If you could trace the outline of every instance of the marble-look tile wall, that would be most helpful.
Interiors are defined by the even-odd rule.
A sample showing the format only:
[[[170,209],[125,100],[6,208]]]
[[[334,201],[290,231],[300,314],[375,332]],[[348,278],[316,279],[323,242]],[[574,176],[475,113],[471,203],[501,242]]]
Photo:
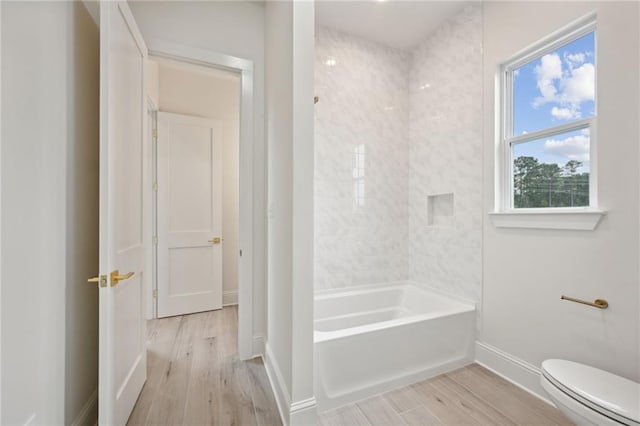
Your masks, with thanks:
[[[479,5],[467,8],[440,28],[412,52],[412,65],[410,77],[410,128],[409,227],[410,279],[428,286],[476,301],[480,301],[482,272],[481,254],[482,204],[482,13]],[[453,193],[453,216],[429,221],[428,196]],[[445,209],[446,214],[451,214],[451,210]]]
[[[408,147],[408,94],[410,54],[363,39],[326,28],[318,28],[316,32],[316,91],[319,101],[316,105],[315,141],[315,286],[317,290],[408,279],[408,172],[409,168]]]
[[[315,170],[315,289],[319,290],[410,279],[423,285],[477,301],[481,294],[482,150],[481,8],[473,5],[455,16],[411,52],[405,52],[330,29],[318,28],[316,32],[316,92],[320,102],[316,105]]]

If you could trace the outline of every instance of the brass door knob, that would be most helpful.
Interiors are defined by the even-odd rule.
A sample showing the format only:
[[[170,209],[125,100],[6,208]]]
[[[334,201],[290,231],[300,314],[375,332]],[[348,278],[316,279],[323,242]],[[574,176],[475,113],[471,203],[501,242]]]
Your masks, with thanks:
[[[128,272],[127,274],[121,275],[120,274],[118,270],[113,270],[110,275],[111,281],[110,286],[113,287],[117,285],[120,281],[126,280],[132,277],[136,273],[132,272]]]
[[[121,281],[126,280],[130,278],[136,274],[134,272],[130,272],[126,274],[121,275],[118,270],[115,270],[110,273],[110,287],[114,287]],[[107,287],[107,275],[101,275],[99,276],[88,279],[88,283],[98,283],[100,287]]]
[[[219,244],[224,240],[220,237],[215,237],[207,241],[210,243],[215,244]]]

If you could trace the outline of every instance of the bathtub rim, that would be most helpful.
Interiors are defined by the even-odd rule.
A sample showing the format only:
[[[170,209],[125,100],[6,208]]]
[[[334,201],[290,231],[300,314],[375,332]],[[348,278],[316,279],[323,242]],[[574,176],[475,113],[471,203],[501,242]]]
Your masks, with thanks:
[[[352,287],[344,289],[332,289],[315,295],[314,300],[323,300],[337,298],[345,296],[352,296],[365,293],[389,290],[389,289],[410,288],[425,293],[431,293],[449,299],[457,305],[455,308],[448,308],[431,312],[367,324],[331,331],[321,331],[315,329],[315,318],[314,321],[314,344],[319,343],[346,338],[356,335],[365,334],[414,323],[432,320],[438,318],[445,318],[477,311],[476,303],[435,290],[424,287],[414,282],[408,281],[399,281],[401,282],[384,283],[362,286]],[[363,313],[374,313],[382,310],[370,310]]]
[[[381,282],[330,289],[322,289],[314,291],[314,301],[317,299],[324,299],[336,297],[340,295],[351,295],[372,290],[381,290],[385,288],[396,288],[402,286],[413,286],[419,290],[436,294],[443,297],[449,298],[457,302],[473,306],[477,309],[479,302],[472,299],[466,298],[440,289],[429,287],[427,284],[411,280],[397,280],[395,281]]]

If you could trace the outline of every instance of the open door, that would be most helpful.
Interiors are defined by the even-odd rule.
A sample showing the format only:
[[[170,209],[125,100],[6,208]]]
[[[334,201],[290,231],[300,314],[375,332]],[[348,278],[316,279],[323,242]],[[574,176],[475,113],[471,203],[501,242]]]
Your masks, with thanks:
[[[99,425],[125,425],[146,380],[146,358],[143,271],[145,258],[143,184],[143,155],[145,107],[144,69],[147,49],[126,2],[100,1],[100,229],[99,260],[100,276],[92,279],[99,283]]]

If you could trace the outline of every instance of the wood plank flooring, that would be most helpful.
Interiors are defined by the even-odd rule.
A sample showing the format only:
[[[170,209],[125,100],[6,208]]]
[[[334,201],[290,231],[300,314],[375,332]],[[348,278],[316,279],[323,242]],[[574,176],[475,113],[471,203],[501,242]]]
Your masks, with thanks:
[[[237,354],[237,307],[229,307],[221,310],[154,320],[148,323],[148,378],[129,420],[128,425],[247,426],[280,426],[281,422],[274,397],[261,359],[241,362]],[[556,409],[478,365],[472,365],[440,376],[320,414],[319,423],[323,426],[395,426],[478,425],[569,425],[573,424]]]
[[[128,425],[177,425],[200,426],[208,425],[225,426],[277,426],[281,425],[276,403],[261,360],[240,361],[237,354],[237,307],[228,307],[221,310],[154,320],[148,322],[147,381],[128,421]]]
[[[388,426],[485,425],[520,425],[527,426],[550,425],[570,425],[574,424],[558,410],[480,366],[476,364],[455,371],[324,413],[320,414],[319,421],[322,426],[370,426],[383,425]]]

